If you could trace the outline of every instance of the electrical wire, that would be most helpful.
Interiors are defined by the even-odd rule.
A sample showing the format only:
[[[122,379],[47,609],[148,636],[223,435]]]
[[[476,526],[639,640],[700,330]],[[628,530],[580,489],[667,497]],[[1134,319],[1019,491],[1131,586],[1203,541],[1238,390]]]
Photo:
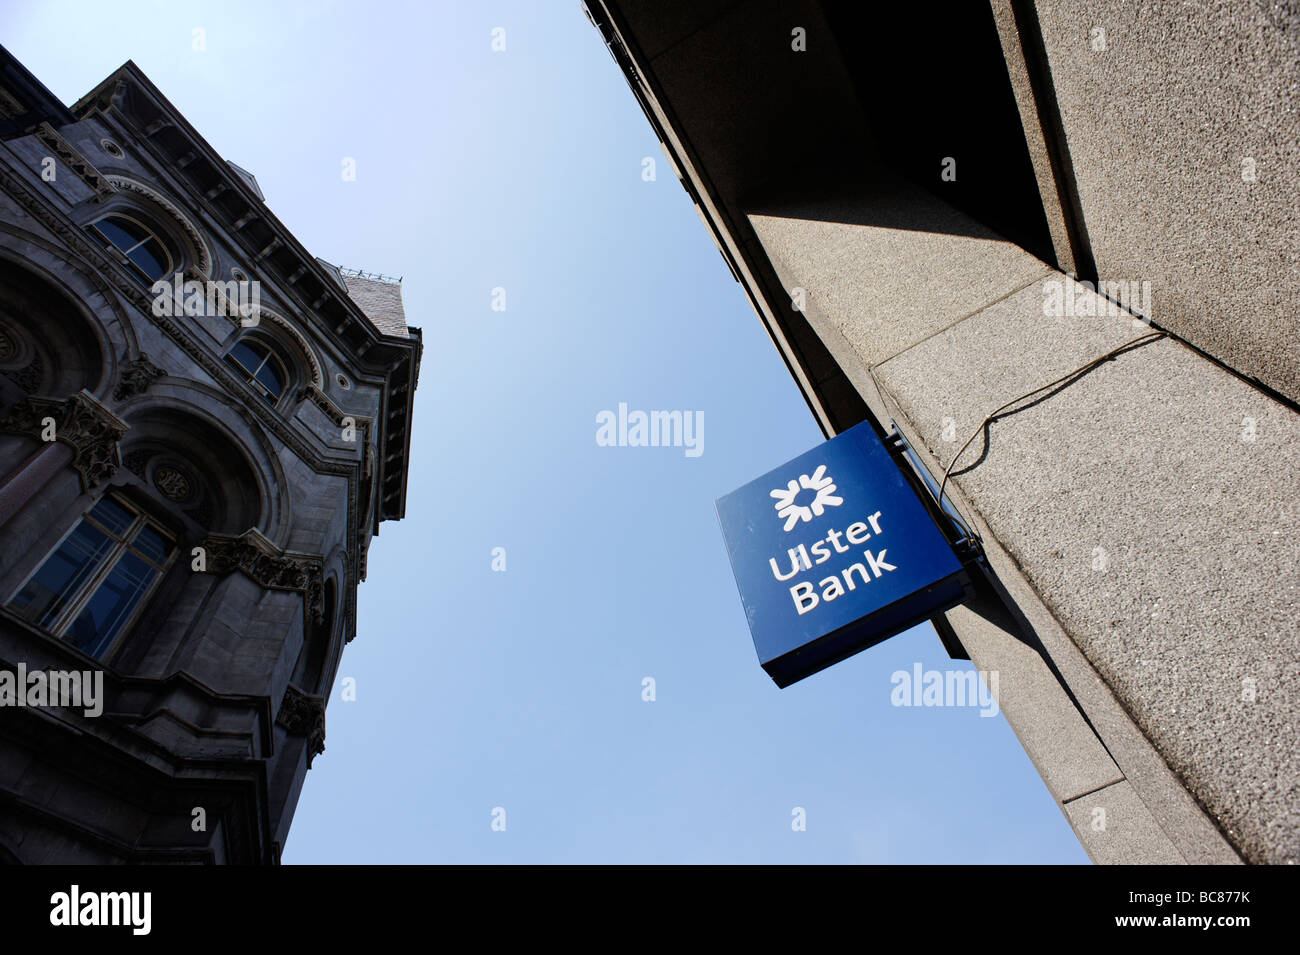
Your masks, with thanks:
[[[975,438],[1006,409],[1017,403],[1072,379],[1080,376],[1129,349],[1166,336],[1165,331],[1154,331],[1132,340],[1099,357],[1092,360],[1055,380],[1030,391],[1007,402],[988,415],[983,420],[954,456],[945,470],[938,494],[938,505],[942,508],[946,485],[953,469],[960,457]]]
[[[982,539],[960,512],[955,503],[949,502],[953,510],[947,511],[942,506],[942,499],[938,498],[939,511],[958,525],[968,541],[982,543]],[[874,367],[869,365],[867,370],[878,393],[887,407],[893,405],[897,418],[907,419],[907,416],[891,392],[884,388],[875,376]],[[912,449],[912,464],[915,469],[926,472],[923,479],[928,477],[927,488],[933,479]],[[894,419],[893,425],[910,450],[911,446],[903,435],[902,430]]]

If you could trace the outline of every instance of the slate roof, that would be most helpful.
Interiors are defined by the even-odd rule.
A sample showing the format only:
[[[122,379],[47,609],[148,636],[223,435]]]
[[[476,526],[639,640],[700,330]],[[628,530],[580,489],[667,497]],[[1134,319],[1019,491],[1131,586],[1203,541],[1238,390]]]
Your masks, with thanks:
[[[382,334],[404,338],[409,337],[406,324],[400,284],[382,282],[351,275],[342,275],[343,279],[350,297]]]

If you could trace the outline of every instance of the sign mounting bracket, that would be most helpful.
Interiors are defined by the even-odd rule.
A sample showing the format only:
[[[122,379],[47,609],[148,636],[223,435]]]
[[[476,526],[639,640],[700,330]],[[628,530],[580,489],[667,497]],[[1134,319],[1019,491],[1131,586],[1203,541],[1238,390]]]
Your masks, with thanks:
[[[914,474],[919,480],[912,482],[924,493],[923,497],[937,523],[949,538],[955,552],[963,564],[987,566],[981,540],[970,529],[947,495],[942,503],[938,500],[939,486],[905,436],[895,420],[890,418],[890,429],[885,437],[885,446],[901,465],[905,462],[907,466],[901,468],[905,475]]]

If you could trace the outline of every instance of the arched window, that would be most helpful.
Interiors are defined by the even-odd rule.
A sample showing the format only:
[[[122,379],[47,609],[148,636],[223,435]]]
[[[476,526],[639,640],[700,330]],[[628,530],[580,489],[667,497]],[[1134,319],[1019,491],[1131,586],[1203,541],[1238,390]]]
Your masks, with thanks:
[[[240,371],[250,384],[269,404],[274,405],[283,393],[289,380],[283,363],[267,344],[255,338],[245,338],[236,342],[225,356],[227,362]]]
[[[137,220],[118,213],[110,213],[91,223],[90,228],[123,254],[133,270],[150,284],[176,271],[174,260],[166,244],[154,231]]]
[[[127,630],[162,577],[176,550],[174,538],[124,497],[109,493],[90,509],[22,587],[11,602],[12,610],[98,659],[105,658],[118,636]]]

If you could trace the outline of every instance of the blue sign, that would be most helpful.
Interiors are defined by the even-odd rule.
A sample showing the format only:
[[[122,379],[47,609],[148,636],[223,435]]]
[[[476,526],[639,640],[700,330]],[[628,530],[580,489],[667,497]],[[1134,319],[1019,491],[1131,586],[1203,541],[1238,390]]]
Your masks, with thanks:
[[[925,620],[963,600],[967,578],[959,559],[869,422],[864,422],[716,501],[716,510],[760,662],[779,687],[784,687]]]

